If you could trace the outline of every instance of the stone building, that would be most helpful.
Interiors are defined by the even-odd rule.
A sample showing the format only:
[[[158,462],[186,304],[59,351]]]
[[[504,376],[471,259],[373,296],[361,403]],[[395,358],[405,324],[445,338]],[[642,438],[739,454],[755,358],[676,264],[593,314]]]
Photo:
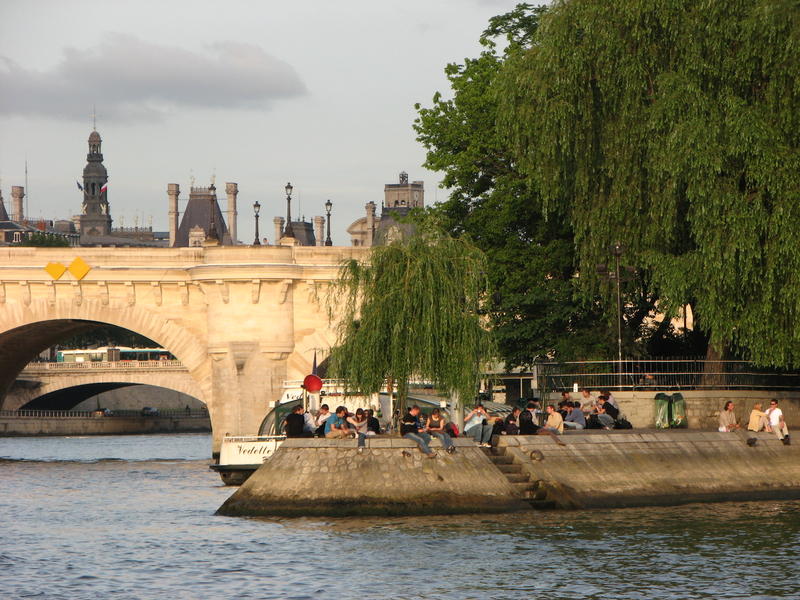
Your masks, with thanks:
[[[236,183],[225,184],[228,195],[228,211],[232,226],[230,231],[217,200],[216,187],[213,182],[207,187],[191,186],[188,203],[182,217],[178,223],[178,205],[180,190],[179,184],[168,184],[170,232],[169,246],[176,247],[201,246],[210,244],[227,246],[235,244],[235,232],[236,212],[236,197],[238,193],[238,187]]]
[[[36,235],[61,239],[71,246],[77,246],[79,242],[79,237],[72,222],[59,220],[55,221],[51,220],[40,219],[35,222],[28,221],[24,214],[24,206],[25,188],[21,186],[12,186],[12,214],[8,214],[2,194],[2,190],[0,188],[0,245],[23,245],[27,240]]]
[[[384,188],[384,197],[381,207],[381,216],[376,216],[376,206],[374,202],[370,202],[365,205],[366,215],[352,223],[347,230],[351,237],[351,246],[371,246],[385,240],[392,228],[407,229],[407,225],[400,223],[399,219],[406,216],[412,209],[424,207],[424,181],[409,181],[407,172],[400,172],[398,183],[386,184]]]

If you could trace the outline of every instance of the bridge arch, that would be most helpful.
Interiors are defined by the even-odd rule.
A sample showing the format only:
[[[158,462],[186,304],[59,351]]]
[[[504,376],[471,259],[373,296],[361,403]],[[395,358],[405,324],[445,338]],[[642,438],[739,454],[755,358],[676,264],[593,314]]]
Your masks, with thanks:
[[[86,298],[79,304],[69,301],[52,302],[44,299],[33,299],[29,305],[7,305],[0,312],[0,397],[4,401],[6,393],[24,367],[42,351],[68,336],[86,330],[99,323],[115,325],[143,335],[169,350],[185,367],[196,385],[190,395],[197,398],[211,408],[208,400],[211,396],[211,371],[206,350],[205,332],[192,331],[154,311],[120,302],[112,302]]]
[[[149,386],[181,393],[205,403],[200,387],[188,371],[177,368],[153,369],[127,369],[120,369],[76,371],[71,370],[48,373],[47,370],[26,369],[22,374],[26,379],[21,382],[28,385],[14,385],[6,398],[4,406],[6,410],[40,409],[47,410],[70,410],[85,400],[95,395],[124,387],[139,386]],[[38,381],[40,385],[30,385]]]

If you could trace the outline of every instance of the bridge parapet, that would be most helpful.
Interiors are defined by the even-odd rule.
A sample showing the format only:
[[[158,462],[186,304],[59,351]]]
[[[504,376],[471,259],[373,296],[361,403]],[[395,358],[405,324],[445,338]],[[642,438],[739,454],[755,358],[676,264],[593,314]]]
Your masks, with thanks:
[[[125,371],[136,370],[165,370],[188,371],[180,360],[166,360],[134,361],[103,361],[81,362],[44,362],[30,363],[23,369],[22,374],[34,374],[52,371],[79,371],[83,372],[94,370],[108,371],[113,370],[121,370]]]

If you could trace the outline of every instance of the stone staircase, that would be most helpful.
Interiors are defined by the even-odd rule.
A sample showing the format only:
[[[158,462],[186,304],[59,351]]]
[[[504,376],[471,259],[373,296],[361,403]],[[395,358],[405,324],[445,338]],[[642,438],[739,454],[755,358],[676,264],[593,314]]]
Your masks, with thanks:
[[[547,491],[538,480],[532,480],[529,474],[523,471],[522,465],[514,462],[514,457],[506,453],[506,448],[502,447],[482,448],[491,461],[506,478],[519,495],[535,509],[551,509],[556,507],[555,502],[547,499]]]

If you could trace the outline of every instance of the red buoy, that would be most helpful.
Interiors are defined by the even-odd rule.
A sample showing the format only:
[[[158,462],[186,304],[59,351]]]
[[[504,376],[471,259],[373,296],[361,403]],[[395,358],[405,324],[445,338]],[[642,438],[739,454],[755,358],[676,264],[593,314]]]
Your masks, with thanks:
[[[310,374],[305,377],[303,381],[303,386],[308,392],[313,393],[320,391],[323,385],[323,381],[318,375]]]

